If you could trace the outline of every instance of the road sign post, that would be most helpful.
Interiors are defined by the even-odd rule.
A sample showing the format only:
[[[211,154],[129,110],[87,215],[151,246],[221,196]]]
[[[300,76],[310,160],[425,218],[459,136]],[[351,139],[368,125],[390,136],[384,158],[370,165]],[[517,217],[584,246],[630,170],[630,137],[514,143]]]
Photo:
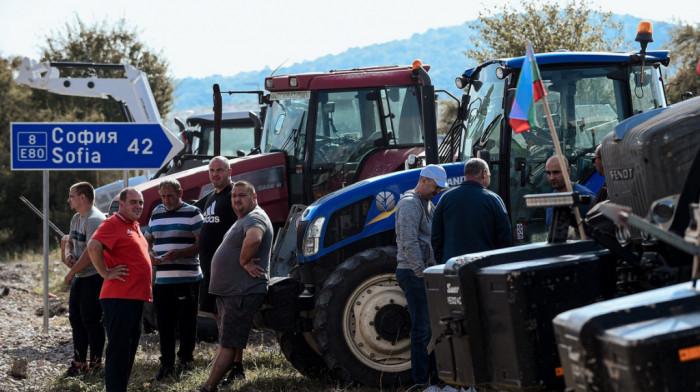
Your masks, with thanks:
[[[44,333],[48,333],[49,308],[48,304],[49,226],[49,179],[48,170],[109,170],[158,169],[171,160],[184,147],[178,138],[161,125],[156,123],[11,123],[11,170],[43,170],[43,202],[44,224],[43,238],[44,254]]]

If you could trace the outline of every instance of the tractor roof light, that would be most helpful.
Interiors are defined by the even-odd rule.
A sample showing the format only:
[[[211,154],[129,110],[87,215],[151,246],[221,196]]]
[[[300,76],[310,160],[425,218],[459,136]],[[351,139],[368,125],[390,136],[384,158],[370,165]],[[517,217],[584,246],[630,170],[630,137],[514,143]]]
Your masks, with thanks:
[[[640,42],[641,50],[642,53],[645,53],[647,46],[649,42],[653,42],[653,27],[651,22],[647,21],[640,21],[638,25],[637,34],[635,38],[635,42]]]
[[[296,76],[292,76],[290,77],[289,78],[289,86],[292,87],[298,87],[298,82]]]
[[[421,67],[422,67],[422,60],[418,59],[414,59],[412,63],[412,69],[415,70]]]
[[[507,74],[505,68],[503,67],[497,67],[495,71],[496,73],[496,77],[500,80],[501,80],[505,78]]]
[[[557,193],[537,194],[524,196],[525,203],[527,208],[538,208],[561,207],[579,205],[590,202],[590,196],[586,195],[582,195],[577,192],[555,192]]]
[[[468,79],[462,76],[455,78],[455,84],[458,89],[464,89],[467,85]]]
[[[274,87],[274,83],[272,78],[266,78],[265,81],[265,87],[266,89],[270,89]]]

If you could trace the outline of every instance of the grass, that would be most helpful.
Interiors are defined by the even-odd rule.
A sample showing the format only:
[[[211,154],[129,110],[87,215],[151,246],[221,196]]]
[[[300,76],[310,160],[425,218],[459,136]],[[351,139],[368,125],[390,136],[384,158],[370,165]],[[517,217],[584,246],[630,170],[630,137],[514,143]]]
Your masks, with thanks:
[[[395,391],[395,389],[384,389],[355,386],[332,379],[308,379],[293,368],[280,351],[273,332],[254,331],[248,346],[244,352],[244,365],[248,379],[235,382],[225,387],[219,387],[218,391],[265,392],[285,391],[298,392],[362,392]],[[188,392],[203,384],[209,374],[210,365],[215,353],[216,343],[198,342],[195,351],[195,370],[185,375],[178,381],[169,379],[167,383],[151,382],[150,379],[158,372],[160,351],[157,332],[153,334],[142,334],[141,343],[137,354],[129,384],[129,391]],[[45,383],[47,391],[64,392],[101,392],[105,390],[103,379],[98,376],[62,379],[60,373]],[[49,292],[67,300],[70,288],[62,282],[68,268],[60,262],[59,250],[55,250],[50,253],[49,270]],[[25,253],[14,260],[24,262],[32,267],[31,272],[37,275],[37,283],[32,290],[37,294],[43,294],[43,254],[29,255]]]
[[[296,392],[370,392],[381,391],[381,389],[355,386],[342,383],[336,380],[306,378],[299,373],[289,364],[281,353],[271,332],[254,331],[252,339],[256,341],[248,346],[244,352],[244,365],[248,379],[237,381],[225,387],[219,387],[218,391],[265,392],[285,391]],[[195,350],[195,370],[182,376],[179,382],[169,378],[167,382],[151,382],[150,380],[158,371],[159,344],[157,334],[143,335],[130,380],[129,391],[152,391],[185,392],[192,391],[203,383],[208,376],[210,363],[215,353],[216,344],[203,342],[199,342]],[[101,379],[96,376],[63,379],[56,377],[49,383],[49,391],[73,391],[100,392],[104,390],[104,385]]]

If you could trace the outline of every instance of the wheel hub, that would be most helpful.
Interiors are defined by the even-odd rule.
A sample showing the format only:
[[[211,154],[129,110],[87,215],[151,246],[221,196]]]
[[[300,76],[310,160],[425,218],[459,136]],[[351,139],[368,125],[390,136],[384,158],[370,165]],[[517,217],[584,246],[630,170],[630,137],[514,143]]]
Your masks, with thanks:
[[[395,303],[392,303],[379,309],[375,316],[374,325],[377,334],[383,339],[394,342],[410,337],[410,316],[406,308]]]
[[[410,319],[408,315],[404,293],[398,285],[394,274],[383,274],[369,279],[355,289],[349,298],[345,310],[345,315],[346,324],[344,330],[346,341],[349,347],[360,361],[372,368],[383,371],[399,372],[410,368]]]

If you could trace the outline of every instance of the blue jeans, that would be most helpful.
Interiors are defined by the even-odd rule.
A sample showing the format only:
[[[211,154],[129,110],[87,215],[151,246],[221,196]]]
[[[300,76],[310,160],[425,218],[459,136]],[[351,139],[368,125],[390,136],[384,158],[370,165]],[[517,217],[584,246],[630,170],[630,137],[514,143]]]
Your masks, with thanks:
[[[429,354],[428,349],[431,338],[431,330],[427,299],[424,278],[416,277],[415,273],[409,269],[397,269],[396,274],[397,280],[399,285],[404,292],[407,300],[408,310],[411,320],[411,359],[413,379],[415,384],[427,384],[433,381],[438,381],[434,354]]]
[[[105,386],[107,392],[126,392],[129,379],[138,346],[141,333],[142,314],[144,302],[139,300],[107,298],[100,300],[103,310],[108,342],[106,347],[105,364]]]

